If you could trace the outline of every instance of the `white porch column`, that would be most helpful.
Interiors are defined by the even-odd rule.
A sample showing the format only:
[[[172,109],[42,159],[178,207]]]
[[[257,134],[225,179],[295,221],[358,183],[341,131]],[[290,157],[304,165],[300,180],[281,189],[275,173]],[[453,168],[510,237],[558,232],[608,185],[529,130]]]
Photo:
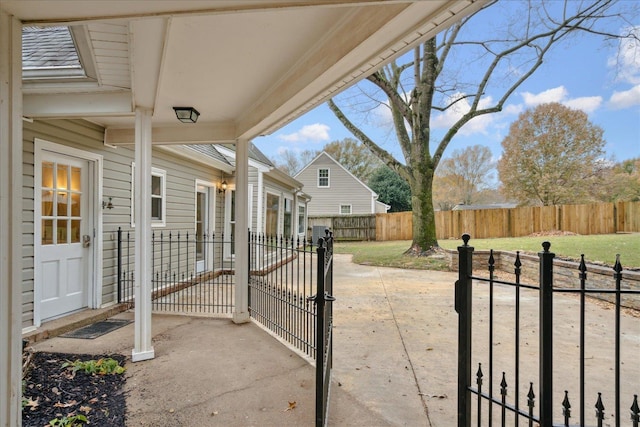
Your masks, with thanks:
[[[151,184],[152,144],[151,136],[152,130],[152,111],[148,109],[136,108],[135,133],[135,196],[134,200],[135,238],[135,336],[134,348],[132,352],[132,362],[141,361],[154,358],[154,350],[152,346],[152,336],[151,327],[152,323],[151,308],[152,279],[151,262]]]
[[[235,248],[235,297],[233,319],[234,323],[244,323],[249,321],[250,317],[248,309],[248,285],[249,277],[248,273],[249,263],[248,240],[249,237],[248,232],[249,227],[248,216],[248,147],[249,141],[245,139],[240,139],[236,141],[236,192],[235,203],[236,207]]]
[[[22,102],[21,81],[22,77],[21,42],[21,22],[0,9],[0,426],[12,427],[21,425],[21,323],[22,301],[21,293],[22,261],[22,132]]]

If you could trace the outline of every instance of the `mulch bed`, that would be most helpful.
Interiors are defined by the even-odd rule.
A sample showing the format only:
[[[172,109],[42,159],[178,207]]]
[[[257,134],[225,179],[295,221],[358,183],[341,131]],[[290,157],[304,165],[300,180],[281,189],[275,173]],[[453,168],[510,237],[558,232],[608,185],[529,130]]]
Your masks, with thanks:
[[[96,360],[102,357],[115,359],[124,367],[125,356],[119,355],[108,355],[104,356],[39,352],[25,355],[31,359],[26,361],[24,380],[24,397],[26,405],[22,411],[22,421],[24,426],[34,426],[41,427],[48,426],[51,420],[78,415],[84,415],[92,426],[120,427],[125,425],[125,414],[126,406],[123,388],[127,374],[90,375],[82,371],[73,372],[69,369],[61,367],[66,362]]]

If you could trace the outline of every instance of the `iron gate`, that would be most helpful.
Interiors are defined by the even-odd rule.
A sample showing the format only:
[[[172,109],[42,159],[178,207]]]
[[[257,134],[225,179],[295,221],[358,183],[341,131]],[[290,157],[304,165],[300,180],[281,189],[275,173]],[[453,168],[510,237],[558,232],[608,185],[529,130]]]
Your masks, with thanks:
[[[470,236],[465,233],[463,246],[458,247],[459,259],[459,277],[455,289],[455,307],[459,317],[458,346],[458,427],[469,427],[474,419],[478,425],[493,425],[495,419],[501,425],[517,425],[523,420],[523,425],[548,427],[555,425],[569,426],[574,417],[578,419],[579,425],[614,425],[619,427],[624,420],[637,427],[640,419],[637,392],[640,385],[637,358],[637,343],[632,342],[627,351],[627,364],[621,363],[621,338],[631,336],[635,340],[637,332],[621,334],[622,297],[640,296],[640,290],[622,286],[622,268],[618,257],[614,268],[612,289],[587,288],[587,269],[583,256],[579,269],[579,285],[572,288],[553,288],[553,260],[555,255],[549,251],[551,243],[543,242],[543,251],[539,252],[539,284],[533,285],[520,283],[522,263],[518,252],[514,265],[515,281],[511,282],[496,277],[494,256],[491,250],[488,262],[489,278],[473,276],[473,248],[468,245]],[[598,294],[614,295],[615,300],[613,307],[615,326],[611,332],[613,344],[613,380],[613,395],[604,396],[599,391],[592,396],[595,421],[585,416],[585,383],[587,378],[598,387],[605,386],[592,378],[585,365],[585,334],[593,324],[585,321],[586,297]],[[554,378],[573,367],[570,360],[561,360],[554,372],[554,348],[565,351],[567,336],[554,337],[554,327],[566,327],[567,325],[554,324],[554,294],[575,294],[579,300],[579,322],[568,330],[577,330],[578,350],[572,349],[579,359],[578,399],[577,418],[574,411],[576,389],[569,391],[571,381],[565,381],[554,389]],[[498,313],[496,307],[502,308],[512,303],[514,316],[513,353],[513,377],[509,378],[505,372],[494,374],[494,350],[502,343],[495,338],[496,318],[504,322],[505,318]],[[488,331],[488,355],[482,355],[489,361],[484,368],[480,363],[474,376],[472,369],[472,342],[478,344],[477,338],[472,332],[472,327],[480,328],[484,322]],[[523,361],[522,348],[527,348],[522,335],[528,332],[537,332],[538,345],[537,354],[529,365]],[[479,322],[472,322],[473,305],[472,298],[473,292],[482,293],[477,302],[488,302],[488,311]],[[522,322],[522,308],[528,298],[527,306],[538,304],[536,325]],[[537,395],[532,382],[520,383],[521,371],[532,368],[538,371]],[[630,382],[631,386],[626,383],[625,395],[621,395],[621,379]],[[605,366],[591,366],[593,370],[607,371]],[[473,287],[474,281],[489,288]],[[609,406],[605,421],[605,400]],[[630,410],[622,410],[622,404]],[[635,329],[638,323],[631,323]]]
[[[317,316],[316,329],[316,341],[317,345],[316,360],[316,404],[315,408],[316,420],[316,427],[322,427],[326,425],[328,420],[332,362],[332,340],[333,314],[332,303],[336,298],[332,296],[333,292],[333,234],[326,230],[326,236],[318,240],[317,294],[308,298],[316,305]]]

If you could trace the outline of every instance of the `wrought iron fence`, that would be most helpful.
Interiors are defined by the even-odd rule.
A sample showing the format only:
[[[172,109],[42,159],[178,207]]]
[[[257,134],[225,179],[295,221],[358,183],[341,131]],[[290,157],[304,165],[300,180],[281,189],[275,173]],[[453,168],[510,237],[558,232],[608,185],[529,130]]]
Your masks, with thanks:
[[[317,246],[305,240],[249,233],[249,307],[251,317],[292,347],[311,358],[316,359],[316,305],[307,298],[317,293]],[[235,261],[232,236],[212,235],[197,239],[194,234],[186,232],[163,231],[153,233],[151,245],[152,255],[152,310],[190,314],[205,313],[230,315],[234,310],[235,282]],[[132,233],[118,229],[118,302],[134,305],[134,242]]]
[[[311,358],[316,358],[316,306],[307,299],[317,291],[316,273],[318,260],[315,246],[303,239],[286,238],[254,233],[250,233],[249,246],[250,259],[249,270],[249,309],[252,318],[294,348]]]
[[[518,254],[514,264],[513,282],[497,278],[492,252],[488,260],[488,277],[473,276],[473,248],[468,245],[470,237],[467,233],[463,237],[464,245],[459,247],[459,279],[456,283],[456,310],[459,315],[458,348],[458,426],[470,426],[474,418],[478,425],[493,425],[494,420],[503,426],[520,424],[548,426],[557,425],[569,426],[572,419],[578,418],[579,425],[620,425],[626,419],[632,422],[628,425],[638,426],[640,414],[637,398],[640,376],[637,360],[640,348],[638,341],[638,319],[631,319],[630,330],[622,331],[622,298],[640,298],[640,290],[626,288],[622,283],[622,267],[618,258],[612,273],[615,289],[595,289],[587,287],[587,268],[583,257],[574,289],[553,288],[553,258],[548,241],[543,243],[543,251],[539,253],[539,284],[525,284],[520,282],[521,262]],[[614,328],[593,336],[594,320],[587,322],[588,298],[598,294],[614,294],[616,303],[612,304],[614,320]],[[604,340],[608,334],[613,342],[611,368],[602,360],[598,362],[587,361],[587,334],[592,339]],[[553,323],[560,309],[575,311],[576,322]],[[505,340],[512,340],[513,352],[500,351],[502,367],[502,375],[494,371],[497,352],[505,345]],[[502,335],[497,339],[496,325],[513,320],[513,335]],[[591,396],[596,419],[587,419],[587,380],[590,390],[599,390]],[[611,369],[612,396],[601,393],[605,378]],[[554,300],[560,305],[559,294],[572,295],[573,303],[554,308]],[[532,307],[536,321],[523,320],[523,311]],[[537,395],[534,389],[534,382],[520,382],[523,376],[538,377]],[[472,362],[473,358],[483,358],[485,365],[478,363],[477,371],[473,374]],[[623,338],[627,340],[626,359],[622,361],[621,352]],[[608,409],[609,419],[605,419],[605,400],[613,401],[612,409]],[[483,305],[486,311],[474,321],[478,305]],[[476,336],[475,329],[483,329],[488,335]],[[479,351],[472,353],[472,344],[484,350]],[[513,371],[513,377],[506,376],[505,370]],[[571,372],[577,364],[577,376]],[[572,406],[578,400],[577,412]],[[623,378],[625,394],[621,394]],[[630,405],[627,411],[623,406]]]
[[[153,311],[176,312],[191,314],[205,313],[214,314],[231,314],[234,307],[234,260],[232,253],[233,240],[222,235],[206,235],[199,238],[187,232],[153,232],[151,245],[152,257],[152,307]],[[134,304],[134,243],[132,234],[118,229],[118,302]]]

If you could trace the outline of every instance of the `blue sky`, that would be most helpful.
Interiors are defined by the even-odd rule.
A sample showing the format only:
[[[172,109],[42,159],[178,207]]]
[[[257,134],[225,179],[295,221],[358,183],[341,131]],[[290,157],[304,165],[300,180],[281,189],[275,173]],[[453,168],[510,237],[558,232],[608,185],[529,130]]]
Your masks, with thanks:
[[[453,150],[476,144],[488,146],[497,160],[503,152],[500,143],[508,132],[510,124],[517,119],[520,112],[544,102],[558,102],[575,109],[581,109],[587,113],[591,122],[603,128],[607,157],[619,161],[640,156],[640,46],[620,46],[616,43],[605,44],[591,36],[581,36],[555,48],[540,69],[512,94],[502,112],[474,119],[462,128],[446,150],[445,156],[450,155]],[[308,149],[317,150],[322,148],[326,143],[352,136],[335,117],[325,103],[270,135],[254,139],[255,144],[270,158],[277,159],[279,154],[286,150],[300,151]],[[368,116],[366,133],[381,146],[395,154],[403,162],[393,133],[384,114]],[[456,117],[456,113],[434,115],[432,119],[432,130],[441,135]],[[339,99],[346,99],[358,89],[350,88]],[[636,26],[640,34],[640,24]]]

